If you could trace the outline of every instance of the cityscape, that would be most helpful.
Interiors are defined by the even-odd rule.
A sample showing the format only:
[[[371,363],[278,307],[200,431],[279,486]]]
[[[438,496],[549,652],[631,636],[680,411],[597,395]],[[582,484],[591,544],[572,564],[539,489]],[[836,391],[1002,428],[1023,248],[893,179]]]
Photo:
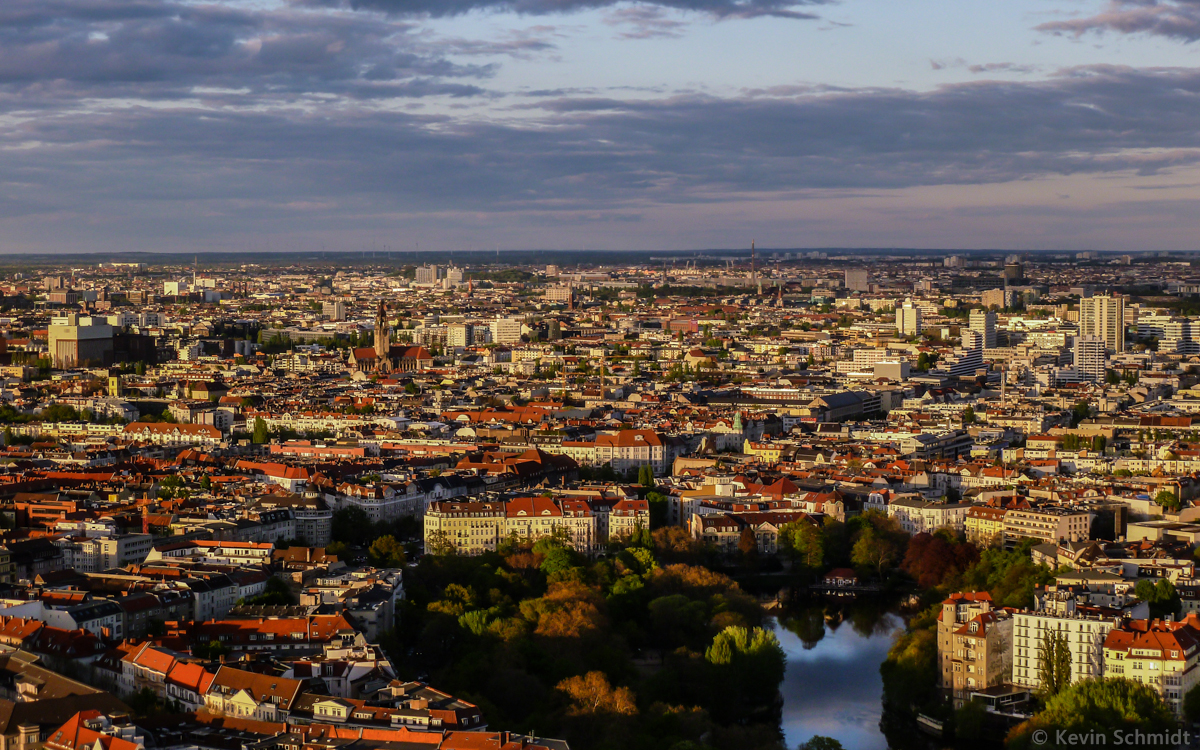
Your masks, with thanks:
[[[1059,750],[1200,747],[1200,0],[0,0],[0,750]]]
[[[1,286],[4,445],[0,475],[0,614],[7,741],[57,748],[329,748],[841,748],[1026,747],[1046,727],[1163,733],[1189,727],[1200,709],[1200,579],[1196,574],[1200,503],[1200,278],[1187,254],[781,251],[757,249],[673,255],[546,253],[496,256],[178,259],[8,263]]]

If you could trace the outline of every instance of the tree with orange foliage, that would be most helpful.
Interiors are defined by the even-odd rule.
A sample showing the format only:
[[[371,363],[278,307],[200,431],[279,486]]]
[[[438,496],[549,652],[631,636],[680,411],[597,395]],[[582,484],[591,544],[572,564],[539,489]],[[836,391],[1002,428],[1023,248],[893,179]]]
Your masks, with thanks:
[[[546,595],[540,598],[522,601],[520,605],[521,615],[535,626],[535,634],[552,638],[579,638],[602,631],[608,625],[603,610],[603,598],[598,590],[577,581],[563,581],[552,584]]]
[[[599,671],[592,671],[582,676],[575,676],[561,681],[555,688],[570,697],[572,704],[568,709],[568,716],[590,716],[603,715],[632,716],[638,713],[634,692],[627,687],[612,687],[606,675]]]

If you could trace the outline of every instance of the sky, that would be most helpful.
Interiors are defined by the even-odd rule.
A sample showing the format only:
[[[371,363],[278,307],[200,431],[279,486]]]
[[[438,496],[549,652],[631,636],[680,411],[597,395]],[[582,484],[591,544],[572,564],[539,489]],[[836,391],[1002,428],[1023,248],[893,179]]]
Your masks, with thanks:
[[[1138,251],[1200,248],[1200,0],[658,0],[636,3],[602,0],[3,0],[0,4],[0,253],[538,249],[675,250],[714,248],[894,247]]]

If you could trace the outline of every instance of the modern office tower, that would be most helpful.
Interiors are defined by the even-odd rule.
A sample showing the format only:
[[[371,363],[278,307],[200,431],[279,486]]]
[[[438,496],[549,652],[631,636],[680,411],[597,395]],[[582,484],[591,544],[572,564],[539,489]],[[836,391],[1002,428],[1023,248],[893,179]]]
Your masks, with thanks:
[[[452,266],[446,269],[445,276],[446,281],[451,285],[461,284],[464,279],[464,269]]]
[[[415,283],[425,285],[434,285],[441,279],[441,269],[436,265],[429,265],[418,267],[416,270]]]
[[[345,306],[343,301],[327,301],[322,303],[322,312],[323,316],[332,321],[345,321]]]
[[[1124,351],[1125,325],[1125,298],[1105,295],[1081,299],[1080,304],[1080,336],[1093,336],[1103,339],[1108,349],[1113,352],[1120,353]]]
[[[844,283],[846,290],[865,292],[869,291],[870,277],[869,271],[865,269],[845,269]]]
[[[1019,286],[1024,284],[1023,265],[1019,262],[1009,262],[1004,265],[1003,276],[1005,286]]]
[[[922,330],[922,322],[921,311],[911,299],[905,301],[903,305],[896,309],[896,327],[901,336],[919,335]]]
[[[517,342],[521,340],[522,330],[522,321],[518,318],[511,318],[499,317],[491,323],[492,342],[498,344],[505,344]]]
[[[1100,382],[1104,380],[1107,367],[1107,344],[1103,338],[1092,336],[1080,336],[1075,339],[1074,360],[1074,368],[1086,379],[1093,382]]]
[[[997,317],[995,311],[985,310],[972,310],[969,315],[969,330],[981,333],[983,337],[983,348],[988,349],[996,348],[996,327]]]

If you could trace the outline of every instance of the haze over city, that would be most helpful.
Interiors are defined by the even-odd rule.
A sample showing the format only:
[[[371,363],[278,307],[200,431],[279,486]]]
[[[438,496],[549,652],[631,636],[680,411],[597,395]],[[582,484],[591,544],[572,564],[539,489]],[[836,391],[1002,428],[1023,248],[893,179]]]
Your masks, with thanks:
[[[920,247],[1130,251],[1195,249],[1200,71],[1193,42],[1200,34],[1200,5],[1166,0],[1013,0],[1008,2],[713,0],[666,0],[662,2],[431,0],[112,0],[8,0],[0,6],[0,251],[11,253],[270,250],[667,249],[770,247]]]

